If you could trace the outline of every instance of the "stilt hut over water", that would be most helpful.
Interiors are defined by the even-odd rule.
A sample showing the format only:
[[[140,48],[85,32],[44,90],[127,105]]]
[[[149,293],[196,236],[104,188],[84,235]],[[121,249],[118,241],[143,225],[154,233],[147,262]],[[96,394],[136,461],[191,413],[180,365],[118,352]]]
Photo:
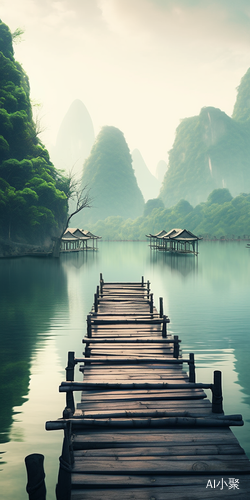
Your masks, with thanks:
[[[158,250],[178,253],[185,254],[191,254],[198,255],[198,240],[202,239],[185,229],[178,229],[174,228],[167,232],[163,230],[158,233],[154,235],[150,234],[145,236],[150,238],[150,248]]]
[[[77,228],[67,228],[62,238],[61,245],[61,252],[69,252],[88,250],[97,250],[97,241],[102,237],[92,234],[90,231]]]

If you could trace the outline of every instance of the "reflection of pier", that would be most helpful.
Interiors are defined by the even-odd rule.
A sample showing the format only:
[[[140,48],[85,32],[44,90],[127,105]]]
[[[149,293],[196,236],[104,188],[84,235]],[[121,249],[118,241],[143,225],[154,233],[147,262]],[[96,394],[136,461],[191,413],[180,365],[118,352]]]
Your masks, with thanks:
[[[222,405],[221,372],[215,371],[213,383],[206,384],[196,383],[193,353],[185,360],[181,355],[178,337],[169,335],[167,331],[168,318],[163,314],[163,302],[160,298],[160,313],[154,308],[149,282],[125,283],[104,283],[102,275],[91,312],[87,319],[87,335],[83,340],[85,347],[84,357],[76,358],[73,352],[69,353],[66,371],[66,381],[61,383],[60,392],[66,392],[66,405],[62,419],[46,423],[47,430],[64,429],[64,440],[57,486],[57,500],[83,499],[124,500],[137,500],[174,498],[178,500],[209,498],[220,499],[227,489],[240,489],[241,498],[248,498],[250,491],[250,463],[229,427],[243,424],[241,415],[224,415]],[[79,362],[84,381],[74,382],[74,368]],[[81,401],[75,410],[74,391],[82,391]],[[205,389],[211,389],[212,403],[206,398]],[[183,371],[183,364],[188,364],[189,374]]]
[[[173,229],[167,232],[163,230],[158,233],[154,235],[150,234],[146,235],[150,240],[150,248],[157,250],[174,253],[183,254],[191,254],[198,255],[198,241],[201,239],[185,229]]]
[[[76,252],[86,250],[97,250],[97,241],[102,237],[92,234],[90,231],[77,228],[68,228],[63,235],[61,242],[61,247],[60,252]],[[92,241],[91,245],[87,244]]]

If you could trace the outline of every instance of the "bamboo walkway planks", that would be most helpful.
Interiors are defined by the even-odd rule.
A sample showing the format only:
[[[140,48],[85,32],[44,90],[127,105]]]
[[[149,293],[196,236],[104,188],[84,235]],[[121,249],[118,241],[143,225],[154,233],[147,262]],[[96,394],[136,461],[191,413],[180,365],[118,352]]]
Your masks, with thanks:
[[[47,430],[64,429],[64,440],[57,489],[57,500],[138,500],[197,499],[228,498],[232,494],[235,498],[244,500],[250,497],[250,462],[230,429],[231,425],[243,425],[241,415],[224,415],[222,407],[221,372],[215,372],[213,383],[203,384],[195,382],[194,357],[192,353],[186,359],[181,356],[179,338],[170,336],[167,331],[168,317],[163,314],[163,304],[161,298],[159,314],[154,305],[149,282],[127,283],[104,283],[101,275],[100,284],[95,295],[93,308],[87,319],[87,336],[83,338],[85,350],[82,359],[69,352],[66,381],[61,384],[59,390],[66,393],[66,407],[60,420],[46,423]],[[83,382],[74,382],[74,367],[78,363],[83,374]],[[81,391],[81,401],[75,409],[73,391]],[[212,403],[208,400],[205,390],[212,390]],[[183,365],[189,366],[187,374]]]

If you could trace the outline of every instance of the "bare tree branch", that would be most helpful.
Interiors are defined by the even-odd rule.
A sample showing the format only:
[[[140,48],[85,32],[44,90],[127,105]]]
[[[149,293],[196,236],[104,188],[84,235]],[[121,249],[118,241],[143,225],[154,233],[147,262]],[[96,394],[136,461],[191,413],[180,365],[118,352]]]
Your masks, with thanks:
[[[60,239],[62,238],[64,233],[67,229],[69,225],[71,218],[85,208],[91,208],[92,199],[90,198],[89,191],[86,186],[80,189],[80,182],[74,175],[71,170],[69,174],[68,200],[71,199],[75,200],[76,205],[74,211],[68,215],[65,226],[60,237]]]
[[[76,197],[76,209],[68,216],[65,229],[64,228],[64,233],[67,228],[68,228],[69,222],[72,217],[83,209],[86,208],[90,208],[91,206],[91,200],[89,196],[89,192],[85,192],[86,190],[86,188],[84,188],[74,193],[74,197]]]

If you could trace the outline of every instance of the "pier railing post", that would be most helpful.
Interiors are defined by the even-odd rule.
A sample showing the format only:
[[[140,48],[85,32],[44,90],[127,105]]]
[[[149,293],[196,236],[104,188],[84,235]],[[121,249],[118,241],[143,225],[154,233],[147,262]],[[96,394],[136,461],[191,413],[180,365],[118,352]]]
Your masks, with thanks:
[[[163,315],[162,330],[162,338],[166,338],[167,336],[167,319],[166,315]]]
[[[92,337],[91,319],[91,317],[89,314],[87,317],[87,337],[90,338]]]
[[[194,358],[194,354],[192,353],[190,353],[189,356],[189,382],[194,383],[195,383],[196,379],[195,370]]]
[[[66,381],[74,381],[74,377],[75,357],[75,353],[73,352],[68,352],[68,363],[66,369]],[[71,392],[66,393],[66,408],[70,409],[72,413],[73,414],[75,410],[75,406],[74,399],[73,391],[69,391]]]
[[[214,381],[212,387],[212,412],[215,413],[224,413],[223,411],[223,407],[222,400],[223,402],[222,391],[222,376],[221,371],[216,370],[218,371],[214,371]]]
[[[94,310],[96,314],[98,311],[98,297],[96,293],[94,295]]]
[[[40,454],[35,454],[35,453],[25,457],[25,462],[27,473],[28,480],[26,490],[29,496],[29,500],[46,500],[46,488],[44,479],[45,477],[44,469],[43,465],[44,461],[44,456]]]
[[[152,315],[153,311],[153,293],[151,293],[150,296],[150,312]]]
[[[147,284],[147,299],[149,300],[150,287],[150,283],[148,279]]]
[[[178,359],[179,355],[179,340],[178,336],[174,336],[174,341],[175,339],[174,346],[174,350],[173,357],[177,359]]]
[[[71,470],[74,458],[72,453],[70,444],[71,424],[69,421],[65,430],[64,431],[64,437],[62,450],[62,454],[59,459],[60,463],[59,471],[58,476],[58,482],[56,486],[56,500],[71,500]]]
[[[102,273],[100,273],[100,294],[102,298],[103,294],[103,287],[104,281],[102,275]]]
[[[144,285],[144,276],[142,276],[141,283],[142,288]]]
[[[163,297],[160,297],[159,300],[159,310],[160,318],[164,317],[163,316]]]

